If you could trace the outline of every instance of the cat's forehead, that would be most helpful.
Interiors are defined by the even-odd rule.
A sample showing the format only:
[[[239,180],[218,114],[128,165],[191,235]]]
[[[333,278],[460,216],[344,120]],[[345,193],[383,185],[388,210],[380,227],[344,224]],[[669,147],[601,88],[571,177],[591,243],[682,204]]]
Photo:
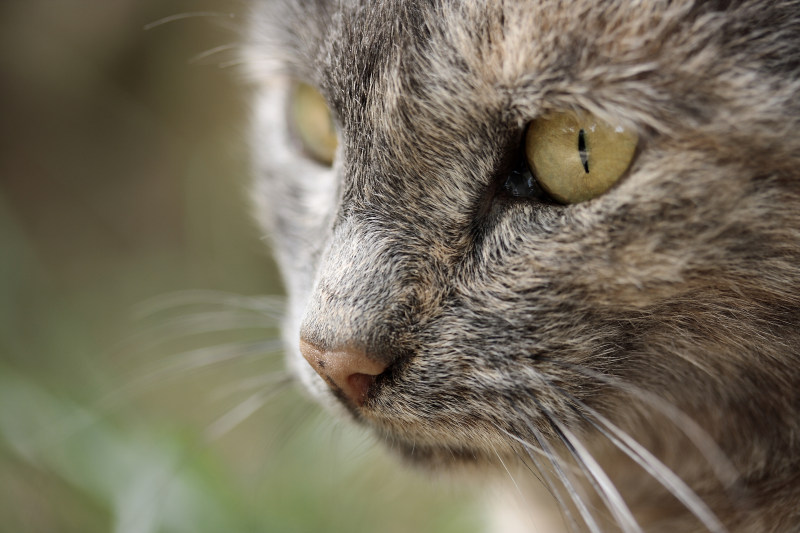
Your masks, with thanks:
[[[721,60],[711,37],[719,31],[715,19],[692,1],[644,2],[625,0],[560,2],[551,0],[498,2],[483,0],[449,2],[388,1],[284,2],[262,11],[261,37],[269,40],[285,71],[322,89],[337,112],[346,113],[358,109],[365,113],[351,118],[357,121],[398,106],[398,101],[422,97],[424,109],[463,105],[504,106],[523,120],[552,108],[585,107],[598,114],[618,112],[653,123],[653,105],[671,100],[689,69],[681,66],[691,59],[694,73]]]
[[[554,111],[585,110],[608,122],[639,131],[640,139],[708,139],[709,145],[739,129],[748,136],[757,126],[767,138],[785,118],[776,102],[757,98],[759,87],[773,86],[772,93],[790,101],[794,90],[777,91],[797,66],[791,59],[797,36],[781,21],[787,17],[780,9],[765,11],[755,2],[638,1],[634,0],[513,1],[471,0],[426,2],[410,0],[285,2],[281,0],[259,5],[249,50],[248,64],[257,68],[262,57],[271,57],[279,74],[310,83],[322,92],[332,110],[344,146],[342,162],[345,187],[368,194],[374,187],[390,187],[394,196],[425,190],[425,194],[462,198],[466,206],[497,170],[514,140],[532,120]],[[455,183],[467,188],[453,195]]]

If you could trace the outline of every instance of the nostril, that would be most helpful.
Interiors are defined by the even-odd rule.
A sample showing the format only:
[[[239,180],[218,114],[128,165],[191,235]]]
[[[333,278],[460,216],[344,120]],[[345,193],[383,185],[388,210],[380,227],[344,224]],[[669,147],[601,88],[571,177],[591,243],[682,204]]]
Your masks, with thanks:
[[[376,377],[386,370],[387,365],[371,358],[363,351],[351,349],[327,350],[322,350],[308,341],[300,339],[300,350],[305,359],[332,389],[341,393],[351,402],[358,406],[364,405],[370,386],[374,383]]]
[[[359,406],[363,405],[364,401],[365,401],[370,387],[375,381],[377,375],[372,375],[360,373],[355,373],[347,377],[348,385],[348,396]]]

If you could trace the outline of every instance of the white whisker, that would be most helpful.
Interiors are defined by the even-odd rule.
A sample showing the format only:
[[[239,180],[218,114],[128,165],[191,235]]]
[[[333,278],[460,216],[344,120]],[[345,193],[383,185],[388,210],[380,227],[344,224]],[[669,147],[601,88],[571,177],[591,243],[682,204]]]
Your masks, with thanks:
[[[551,361],[614,387],[618,390],[630,394],[636,399],[644,402],[657,410],[668,418],[694,445],[703,456],[711,468],[717,478],[724,486],[729,488],[735,485],[740,476],[738,470],[712,437],[690,416],[675,406],[649,391],[637,387],[618,378],[609,376],[575,365]],[[559,390],[554,384],[548,382],[548,385]],[[560,391],[563,395],[565,391]]]
[[[121,407],[127,402],[162,383],[184,378],[188,372],[231,361],[241,358],[254,357],[262,357],[266,354],[273,353],[280,353],[283,344],[278,340],[267,340],[251,343],[235,343],[188,351],[173,355],[164,360],[159,362],[158,366],[128,382],[121,387],[117,388],[96,402],[95,408],[109,413]],[[291,376],[286,373],[287,381],[291,381]],[[281,380],[276,380],[281,384]]]
[[[213,18],[224,18],[233,19],[237,16],[233,13],[228,13],[205,11],[199,11],[197,12],[186,12],[168,16],[149,23],[143,26],[143,30],[147,31],[160,26],[176,21],[191,18],[204,18],[208,17]]]
[[[237,342],[190,350],[169,356],[155,373],[166,375],[173,373],[190,371],[222,363],[227,361],[252,357],[262,357],[266,354],[273,353],[279,353],[283,348],[283,343],[276,338],[248,343]]]
[[[684,481],[643,446],[597,411],[575,399],[578,406],[586,411],[599,422],[602,426],[587,418],[590,422],[616,446],[638,464],[682,503],[701,521],[710,532],[717,533],[725,533],[727,530],[711,510]]]
[[[559,435],[563,437],[564,443],[571,452],[575,454],[576,460],[586,468],[589,481],[593,480],[597,483],[595,487],[598,494],[604,501],[617,522],[625,532],[642,533],[641,528],[622,497],[611,480],[589,451],[575,435],[563,424],[548,414],[548,418],[557,426]]]
[[[500,463],[508,475],[515,487],[517,492],[523,500],[524,498],[523,493],[514,477],[497,451],[493,444],[490,444],[494,452]]]
[[[229,60],[231,61],[222,62],[218,64],[219,68],[224,69],[232,68],[233,67],[237,67],[248,63],[248,60],[244,59]]]
[[[574,404],[576,412],[592,425],[619,449],[643,468],[648,474],[665,488],[701,521],[709,531],[716,533],[723,533],[727,531],[713,512],[686,483],[642,445],[596,410],[573,396],[559,387],[542,378],[547,386],[562,395]]]
[[[561,466],[562,459],[556,456],[555,452],[552,447],[548,444],[542,433],[531,424],[529,427],[534,433],[535,438],[551,458],[550,460],[569,497],[577,507],[580,515],[589,529],[592,533],[601,531],[595,520],[594,516],[586,505],[584,499],[579,493],[576,487],[572,482],[566,472]]]
[[[259,392],[252,395],[212,423],[208,427],[205,432],[205,436],[207,440],[215,440],[226,434],[254,413],[266,403],[265,392]]]
[[[542,484],[557,503],[560,512],[565,523],[569,528],[570,531],[575,532],[579,531],[578,526],[566,502],[562,490],[568,490],[563,484],[559,487],[553,480],[550,473],[528,447],[534,447],[528,444],[525,448],[528,455],[534,463],[536,470],[533,470],[521,456],[518,456],[520,460]]]
[[[149,352],[159,345],[180,339],[188,339],[194,336],[247,330],[277,330],[277,324],[267,322],[250,314],[244,314],[231,311],[225,312],[197,313],[164,320],[164,321],[142,329],[120,342],[116,350],[124,350],[131,345],[141,352]]]
[[[566,492],[577,508],[584,522],[592,533],[602,533],[591,513],[578,493],[575,487],[561,466],[562,459],[556,455],[540,431],[531,423],[526,424],[538,443],[539,447],[533,445],[515,435],[500,428],[498,429],[522,445],[547,480],[548,485],[565,516],[565,520],[573,530],[578,530],[577,525],[559,491],[555,488],[554,484],[546,474],[547,470],[543,468],[534,453],[541,455],[549,461]]]
[[[281,391],[283,387],[276,387],[268,391],[260,391],[252,395],[208,426],[204,434],[207,440],[215,440],[230,432],[234,428],[251,416],[265,405],[270,397],[274,396],[277,392]],[[290,383],[287,380],[285,384]]]
[[[274,388],[272,387],[282,388],[294,379],[292,375],[288,371],[282,370],[267,373],[238,381],[237,383],[225,386],[220,386],[211,396],[212,401],[218,401],[237,393],[258,388]]]
[[[284,298],[277,296],[245,296],[224,291],[204,290],[186,290],[171,292],[144,301],[133,307],[133,314],[135,319],[141,320],[165,311],[172,311],[184,307],[203,305],[252,311],[264,314],[278,322],[285,314]]]
[[[198,54],[189,59],[189,63],[192,64],[198,63],[210,57],[225,51],[238,49],[241,45],[238,43],[229,43],[227,44],[218,46],[205,51]]]

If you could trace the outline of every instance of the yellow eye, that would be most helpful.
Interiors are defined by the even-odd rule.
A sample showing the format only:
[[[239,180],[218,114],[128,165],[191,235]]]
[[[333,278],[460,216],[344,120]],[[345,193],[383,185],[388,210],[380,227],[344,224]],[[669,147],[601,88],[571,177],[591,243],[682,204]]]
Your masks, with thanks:
[[[337,134],[331,113],[324,98],[316,89],[305,83],[296,83],[292,90],[290,106],[290,118],[293,130],[299,139],[305,152],[311,157],[323,165],[332,166],[338,142]]]
[[[613,186],[628,168],[633,158],[638,140],[637,133],[607,123],[588,113],[578,114],[564,112],[535,120],[528,126],[525,142],[525,154],[530,168],[539,184],[553,199],[566,204],[585,201],[601,195]]]

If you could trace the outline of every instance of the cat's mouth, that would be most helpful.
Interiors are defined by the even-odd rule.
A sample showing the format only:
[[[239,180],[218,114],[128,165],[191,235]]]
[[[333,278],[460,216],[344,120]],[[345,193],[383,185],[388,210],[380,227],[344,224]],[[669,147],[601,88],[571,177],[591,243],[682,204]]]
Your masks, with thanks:
[[[392,451],[399,454],[403,460],[427,468],[440,468],[444,470],[451,470],[455,467],[469,467],[487,463],[492,460],[491,454],[479,448],[470,447],[455,443],[449,444],[438,443],[434,444],[419,443],[414,441],[409,441],[398,439],[393,435],[387,436],[393,438],[391,447]],[[385,435],[380,436],[385,439]]]
[[[411,462],[429,465],[477,464],[500,454],[511,453],[508,438],[492,420],[476,417],[474,413],[479,411],[463,404],[464,392],[449,386],[424,394],[412,384],[431,379],[413,375],[412,357],[407,357],[387,364],[355,348],[327,350],[303,338],[300,342],[300,350],[304,358],[327,386],[329,391],[357,422],[369,427],[383,440],[391,443],[391,448]]]
[[[359,411],[359,420],[375,431],[377,438],[388,445],[392,452],[399,454],[404,460],[427,467],[440,467],[451,470],[454,466],[471,466],[493,462],[500,456],[511,458],[518,454],[508,438],[485,421],[461,419],[420,420],[410,417],[400,420],[395,412],[390,416],[383,416],[379,411],[368,408]]]

